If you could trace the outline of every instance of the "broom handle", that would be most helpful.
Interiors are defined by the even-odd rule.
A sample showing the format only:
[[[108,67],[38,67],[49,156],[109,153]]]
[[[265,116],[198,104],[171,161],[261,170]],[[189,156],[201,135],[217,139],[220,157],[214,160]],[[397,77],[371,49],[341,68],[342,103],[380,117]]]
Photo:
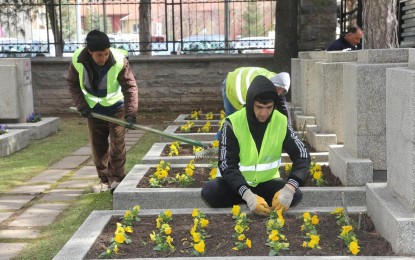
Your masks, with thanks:
[[[148,127],[141,125],[136,124],[132,124],[133,128],[142,130],[150,132],[170,138],[176,140],[184,142],[190,144],[194,146],[203,147],[207,146],[206,145],[202,143],[195,140],[168,133]],[[127,126],[130,124],[124,120],[119,119],[100,114],[99,113],[91,112],[92,116],[99,119],[118,124],[123,126]],[[70,107],[69,110],[73,112],[78,112],[77,108],[74,107]]]

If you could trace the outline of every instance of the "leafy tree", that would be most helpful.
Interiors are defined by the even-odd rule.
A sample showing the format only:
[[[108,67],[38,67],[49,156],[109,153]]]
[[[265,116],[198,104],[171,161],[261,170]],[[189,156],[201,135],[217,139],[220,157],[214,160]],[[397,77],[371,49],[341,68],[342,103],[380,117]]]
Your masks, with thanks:
[[[262,13],[260,13],[257,7],[257,2],[249,2],[248,5],[247,9],[242,15],[243,24],[242,37],[259,36],[263,36],[265,32],[265,29],[263,25],[263,17]]]

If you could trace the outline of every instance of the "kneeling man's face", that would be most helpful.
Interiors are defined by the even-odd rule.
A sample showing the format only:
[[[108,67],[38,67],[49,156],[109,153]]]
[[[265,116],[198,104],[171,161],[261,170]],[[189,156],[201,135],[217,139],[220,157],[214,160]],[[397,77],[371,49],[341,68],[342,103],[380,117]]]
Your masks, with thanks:
[[[259,122],[265,122],[271,114],[274,108],[274,102],[265,103],[261,103],[257,101],[254,101],[253,107],[256,118]]]

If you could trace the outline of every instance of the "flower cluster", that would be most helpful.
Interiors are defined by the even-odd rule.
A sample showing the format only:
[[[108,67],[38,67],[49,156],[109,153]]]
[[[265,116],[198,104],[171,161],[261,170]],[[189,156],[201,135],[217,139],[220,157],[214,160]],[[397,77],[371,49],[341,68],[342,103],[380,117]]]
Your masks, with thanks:
[[[303,212],[303,220],[304,224],[301,227],[301,231],[305,232],[308,240],[303,242],[302,246],[306,248],[316,249],[321,249],[319,245],[320,237],[317,230],[316,225],[318,225],[319,221],[318,216],[316,215],[311,216],[309,212],[305,212],[304,214]]]
[[[158,233],[156,234],[153,230],[153,232],[150,236],[151,241],[155,241],[156,245],[152,250],[164,252],[168,251],[172,252],[176,249],[175,248],[172,243],[173,243],[173,238],[171,237],[172,229],[169,223],[172,219],[172,213],[169,209],[159,214],[156,220],[156,228],[158,228]]]
[[[250,239],[246,237],[245,232],[250,230],[249,229],[249,222],[251,222],[247,217],[246,213],[242,213],[239,205],[234,205],[232,209],[232,217],[235,221],[234,229],[235,233],[231,236],[237,239],[236,243],[235,241],[235,246],[231,249],[234,250],[243,250],[249,248],[251,248],[252,244],[252,243]]]
[[[321,166],[322,165],[318,164],[313,160],[313,161],[311,164],[310,170],[310,174],[312,177],[312,181],[314,181],[315,182],[317,186],[323,186],[325,183],[325,181],[322,173]]]
[[[178,141],[176,142],[172,142],[172,143],[169,147],[170,151],[168,155],[171,156],[178,156],[179,152],[180,146],[181,143]]]
[[[180,127],[180,129],[182,132],[186,132],[186,133],[190,132],[194,125],[194,122],[186,121],[188,122],[184,125]]]
[[[206,114],[206,120],[212,120],[213,118],[214,117],[212,112],[210,112]]]
[[[33,112],[26,118],[26,122],[30,122],[33,123],[41,121],[42,117],[41,119],[41,114],[39,113],[35,114],[37,113]]]
[[[176,179],[181,187],[186,187],[190,185],[190,184],[194,182],[194,180],[192,177],[194,173],[195,166],[194,165],[194,160],[190,160],[190,161],[186,166],[184,172],[185,173],[179,174],[181,173],[176,174]]]
[[[8,133],[8,129],[7,125],[0,124],[0,135],[7,133]]]
[[[198,209],[193,209],[192,213],[193,221],[194,224],[190,231],[190,233],[192,236],[193,244],[192,242],[193,247],[193,251],[192,254],[198,256],[205,254],[205,239],[207,235],[205,228],[208,226],[209,222],[206,215],[203,212]]]
[[[271,212],[267,222],[267,232],[268,236],[266,245],[270,247],[269,255],[272,256],[279,255],[280,250],[288,250],[289,248],[289,243],[285,242],[286,241],[286,237],[282,233],[283,227],[285,223],[285,220],[282,215],[282,210],[277,210],[279,211],[273,211]]]
[[[211,129],[211,125],[210,121],[207,121],[202,127],[198,129],[198,133],[209,133]]]
[[[132,233],[133,231],[132,225],[136,222],[140,221],[138,214],[140,211],[140,206],[136,205],[132,210],[127,210],[124,215],[121,222],[116,224],[117,226],[116,230],[114,233],[115,236],[110,240],[111,244],[104,252],[100,254],[99,258],[105,258],[112,257],[113,253],[118,254],[120,249],[120,246],[125,243],[126,244],[131,244],[131,238],[125,233]]]
[[[223,120],[226,116],[225,112],[226,111],[222,110],[220,112],[220,120]]]
[[[168,176],[168,174],[170,170],[170,163],[163,160],[161,160],[156,166],[156,170],[152,177],[149,180],[150,187],[162,187],[162,185],[169,181]]]
[[[198,110],[194,110],[193,112],[192,110],[191,116],[190,114],[191,119],[195,120],[199,120],[198,119],[202,112],[201,110],[197,111]]]
[[[343,208],[336,208],[331,214],[335,215],[337,224],[342,227],[341,230],[340,235],[337,237],[339,238],[343,241],[347,248],[348,252],[352,253],[353,255],[357,255],[360,251],[360,247],[358,243],[358,238],[357,240],[356,235],[353,231],[353,227],[349,222],[347,219],[346,214]]]

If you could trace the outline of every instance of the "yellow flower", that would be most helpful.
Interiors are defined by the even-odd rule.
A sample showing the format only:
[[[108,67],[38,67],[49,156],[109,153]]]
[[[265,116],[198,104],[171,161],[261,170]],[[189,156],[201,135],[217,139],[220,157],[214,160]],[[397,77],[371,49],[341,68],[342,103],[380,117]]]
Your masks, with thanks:
[[[133,211],[138,213],[140,210],[141,209],[139,205],[137,205],[133,207]]]
[[[320,180],[322,177],[322,172],[321,171],[317,171],[313,174],[313,178],[316,180]]]
[[[215,148],[219,147],[219,141],[218,140],[214,140],[211,144],[212,147]]]
[[[238,216],[240,212],[240,206],[238,205],[234,205],[232,208],[232,212],[233,216]]]
[[[170,210],[166,210],[164,213],[164,214],[166,217],[171,218],[172,216],[172,212]]]
[[[304,225],[301,225],[300,229],[302,230],[300,231],[304,231],[305,227]]]
[[[156,220],[156,228],[160,228],[161,226],[161,220],[162,220],[159,216]]]
[[[317,171],[321,171],[321,165],[320,164],[316,164],[315,167],[316,172]]]
[[[359,251],[360,253],[360,247],[356,241],[352,241],[349,245],[349,249],[353,255],[356,255]]]
[[[292,168],[292,164],[288,163],[286,163],[284,169],[286,172],[290,172]]]
[[[311,220],[311,216],[309,212],[306,212],[303,214],[304,222]]]
[[[313,225],[317,225],[319,223],[319,219],[317,215],[313,215],[312,219],[311,217],[311,222]]]
[[[238,234],[239,234],[243,233],[244,229],[241,225],[236,225],[234,229]]]
[[[217,175],[217,168],[212,168],[209,174],[209,175],[211,179],[215,179]]]
[[[302,245],[304,248],[307,247],[307,242],[305,241],[303,241]]]
[[[271,228],[274,224],[275,223],[274,219],[269,219],[267,223],[267,228]]]
[[[250,239],[247,238],[245,242],[245,243],[248,248],[251,248],[252,247],[252,243]]]
[[[130,210],[127,210],[124,215],[124,218],[131,218],[132,216],[132,214]]]
[[[237,238],[240,242],[241,241],[245,239],[245,235],[244,234],[240,234]]]
[[[154,231],[152,232],[154,233],[150,234],[150,237],[153,242],[154,241],[156,240],[156,235]]]
[[[198,243],[193,245],[194,249],[200,253],[204,253],[205,249],[205,244],[203,240]]]
[[[120,233],[124,233],[125,232],[124,228],[123,228],[121,223],[117,223],[117,228],[115,232],[115,236],[116,235]]]
[[[332,214],[344,214],[344,208],[337,208],[332,212],[330,213]]]
[[[209,224],[209,220],[207,219],[202,218],[200,221],[201,227],[204,228]]]
[[[350,232],[353,228],[353,227],[349,225],[350,226],[342,226],[342,231],[340,235],[340,236],[344,236]]]
[[[119,233],[114,237],[114,241],[116,241],[116,242],[121,244],[124,243],[125,240],[124,233]]]
[[[119,249],[118,245],[114,245],[113,252],[117,254],[118,254],[119,250]]]
[[[125,228],[125,232],[132,233],[133,232],[133,228],[130,226],[128,226]]]
[[[196,209],[193,209],[192,214],[193,219],[194,217],[198,216],[198,209],[194,208]]]
[[[164,230],[164,232],[166,235],[170,235],[172,231],[172,230],[169,224],[163,224],[161,227],[162,230]]]
[[[201,234],[198,232],[193,232],[192,235],[194,243],[196,243],[200,242],[201,238]]]
[[[272,230],[268,237],[269,240],[274,241],[278,241],[279,239],[278,233],[279,234],[278,230]]]
[[[173,238],[171,236],[167,236],[166,239],[166,241],[171,248],[174,248],[173,244],[172,246]]]

